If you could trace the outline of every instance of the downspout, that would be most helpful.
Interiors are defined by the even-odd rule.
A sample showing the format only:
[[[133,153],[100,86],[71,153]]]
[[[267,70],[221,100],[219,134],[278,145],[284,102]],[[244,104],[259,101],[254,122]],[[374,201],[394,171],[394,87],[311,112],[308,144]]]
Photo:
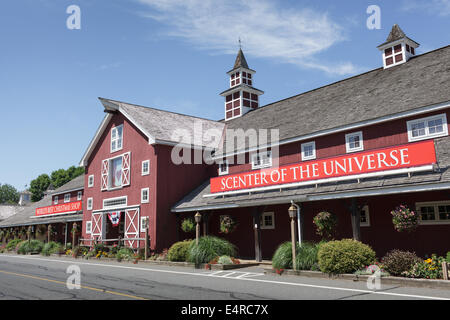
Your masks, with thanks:
[[[298,240],[300,247],[302,243],[301,238],[301,233],[300,216],[300,206],[296,204],[293,200],[291,200],[291,204],[295,207],[296,207],[297,211],[297,220],[298,236]]]

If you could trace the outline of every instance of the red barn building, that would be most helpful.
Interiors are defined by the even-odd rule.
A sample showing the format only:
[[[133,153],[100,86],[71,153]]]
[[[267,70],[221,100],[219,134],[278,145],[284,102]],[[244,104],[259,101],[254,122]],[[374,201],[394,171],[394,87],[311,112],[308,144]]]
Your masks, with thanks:
[[[417,43],[409,38],[395,24],[386,42],[378,47],[382,54],[383,67],[261,107],[258,98],[264,92],[253,87],[255,71],[249,68],[243,53],[240,49],[233,69],[227,73],[230,78],[230,88],[220,94],[225,98],[224,121],[212,121],[100,98],[107,114],[82,160],[86,170],[83,239],[114,239],[119,235],[129,239],[143,237],[141,217],[149,217],[151,247],[156,250],[167,248],[175,241],[188,236],[180,231],[179,219],[201,212],[203,234],[220,235],[236,245],[241,257],[270,259],[278,245],[290,239],[288,208],[293,204],[298,207],[297,225],[299,239],[318,242],[312,218],[321,211],[330,211],[338,217],[336,238],[355,238],[372,246],[379,256],[393,248],[413,250],[422,255],[447,251],[450,238],[450,139],[448,135],[448,120],[450,116],[450,46],[416,56]],[[390,212],[399,205],[406,205],[420,213],[420,225],[414,233],[401,233],[394,230]],[[197,151],[212,151],[209,156],[193,163],[188,161],[174,162],[174,153],[181,139],[185,148],[181,152],[183,159],[194,159]],[[230,215],[238,224],[231,234],[220,234],[220,219]],[[113,228],[107,216],[120,211],[122,227]],[[208,136],[200,133],[208,130],[221,133],[219,139],[208,140]],[[127,242],[134,247],[142,244],[137,240]],[[256,133],[257,143],[252,143],[252,135]]]

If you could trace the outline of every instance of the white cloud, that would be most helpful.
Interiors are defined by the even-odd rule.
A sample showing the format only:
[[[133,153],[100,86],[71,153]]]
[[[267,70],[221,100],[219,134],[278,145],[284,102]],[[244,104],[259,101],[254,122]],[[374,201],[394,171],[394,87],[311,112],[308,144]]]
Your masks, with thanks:
[[[416,10],[424,11],[430,14],[438,15],[443,17],[450,16],[450,0],[430,0],[426,1],[408,0],[403,2],[402,10],[405,11],[418,11]]]
[[[150,10],[141,13],[142,16],[156,20],[168,26],[167,34],[185,39],[201,49],[230,54],[236,54],[238,36],[242,39],[244,50],[246,54],[257,57],[266,58],[296,65],[305,68],[319,69],[329,74],[340,75],[356,73],[359,69],[349,62],[337,63],[320,61],[316,55],[345,40],[342,27],[330,19],[326,13],[322,13],[309,9],[287,9],[279,8],[274,2],[266,0],[230,0],[226,1],[204,0],[137,0],[141,3],[148,6]]]

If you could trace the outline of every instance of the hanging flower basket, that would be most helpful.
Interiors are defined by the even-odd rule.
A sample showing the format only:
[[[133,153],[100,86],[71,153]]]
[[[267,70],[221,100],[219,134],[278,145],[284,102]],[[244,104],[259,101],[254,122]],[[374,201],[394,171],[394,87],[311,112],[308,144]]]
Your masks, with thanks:
[[[224,216],[220,216],[220,233],[228,234],[234,231],[237,226],[237,224],[236,222],[231,216],[227,215],[222,215]]]
[[[194,220],[191,218],[184,218],[181,224],[181,229],[186,233],[191,233],[195,231],[196,226]]]
[[[337,218],[334,214],[324,211],[319,213],[313,218],[313,222],[316,227],[316,233],[321,236],[327,239],[331,239],[335,231],[335,230],[337,223]]]
[[[410,210],[406,205],[399,205],[395,210],[391,211],[392,219],[394,226],[395,230],[399,232],[404,232],[402,231],[410,232],[415,231],[418,225],[419,221],[419,215],[417,212]]]

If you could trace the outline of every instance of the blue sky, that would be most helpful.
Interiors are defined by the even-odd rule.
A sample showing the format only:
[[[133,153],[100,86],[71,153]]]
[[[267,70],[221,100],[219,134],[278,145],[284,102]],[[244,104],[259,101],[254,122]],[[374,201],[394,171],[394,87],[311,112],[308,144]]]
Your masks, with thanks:
[[[204,0],[70,0],[5,0],[0,2],[0,103],[2,124],[0,128],[2,156],[0,162],[0,183],[10,183],[20,190],[39,174],[77,165],[104,116],[98,96],[218,120],[223,118],[223,98],[217,95],[228,87],[226,72],[232,68],[237,51],[239,36],[250,68],[256,70],[254,86],[266,92],[261,98],[262,106],[381,66],[382,60],[376,46],[384,42],[393,24],[398,23],[408,36],[421,44],[418,52],[422,53],[450,44],[450,0],[410,1],[306,1],[232,0],[228,1]],[[66,27],[67,7],[74,4],[81,8],[81,30],[70,30]],[[378,5],[381,10],[381,30],[369,30],[366,26],[368,5]]]

